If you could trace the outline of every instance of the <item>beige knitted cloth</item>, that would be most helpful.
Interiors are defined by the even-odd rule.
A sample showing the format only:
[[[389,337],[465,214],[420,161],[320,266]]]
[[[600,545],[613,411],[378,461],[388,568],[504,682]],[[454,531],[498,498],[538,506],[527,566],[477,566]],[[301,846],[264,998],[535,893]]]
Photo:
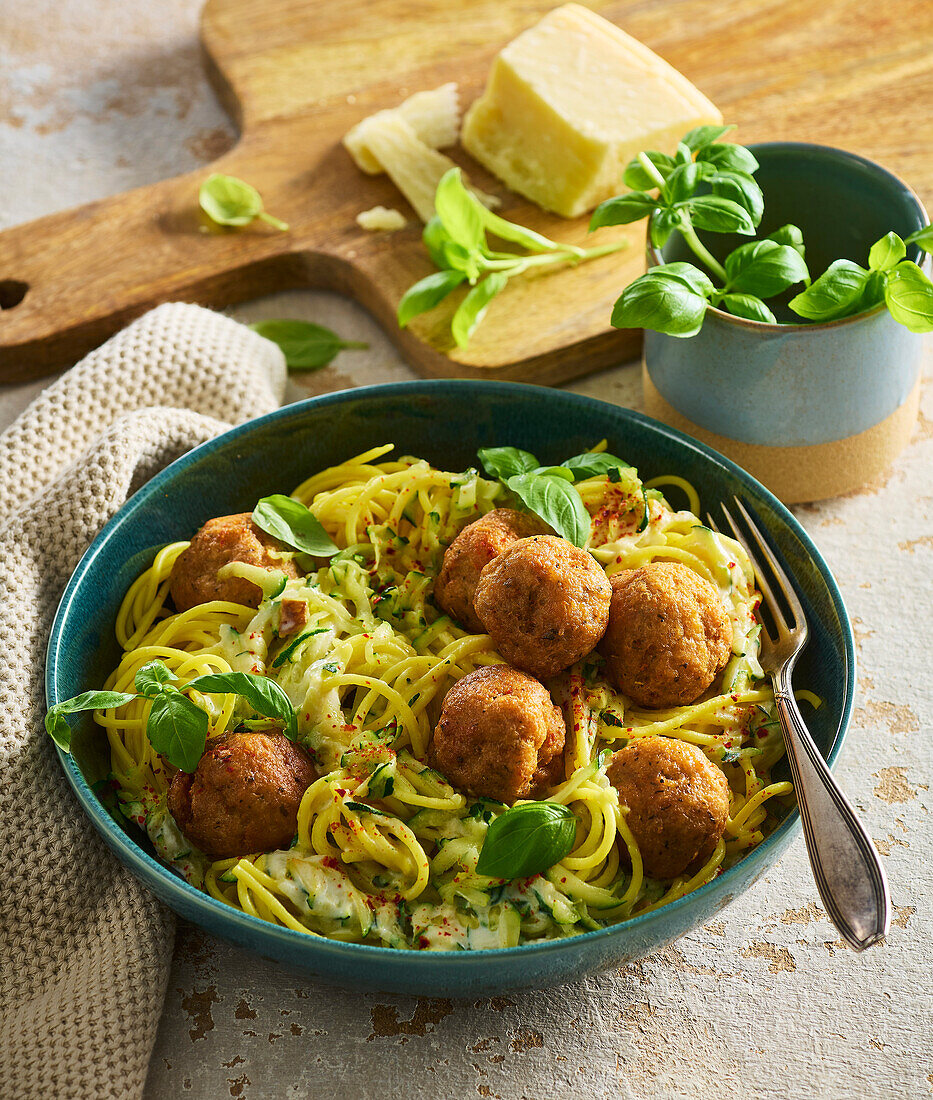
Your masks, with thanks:
[[[71,793],[44,728],[44,659],[50,627],[63,587],[89,542],[125,500],[161,467],[229,425],[276,408],[284,391],[286,370],[280,350],[241,325],[197,306],[170,304],[152,311],[92,354],[41,395],[0,438],[0,851],[3,861],[0,924],[0,1099],[11,1100],[139,1097],[157,1029],[171,957],[174,917],[117,862],[87,821]]]

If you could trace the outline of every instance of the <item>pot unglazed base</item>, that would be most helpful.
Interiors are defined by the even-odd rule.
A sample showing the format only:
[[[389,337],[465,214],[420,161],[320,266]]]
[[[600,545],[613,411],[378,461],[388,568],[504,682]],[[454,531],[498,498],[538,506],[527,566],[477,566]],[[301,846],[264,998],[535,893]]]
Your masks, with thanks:
[[[884,472],[908,443],[917,420],[920,388],[919,380],[905,402],[886,418],[868,429],[848,438],[814,445],[782,447],[758,445],[732,439],[699,426],[676,410],[657,390],[643,365],[644,411],[650,416],[695,438],[718,450],[744,468],[786,503],[808,502],[836,496],[861,486]]]

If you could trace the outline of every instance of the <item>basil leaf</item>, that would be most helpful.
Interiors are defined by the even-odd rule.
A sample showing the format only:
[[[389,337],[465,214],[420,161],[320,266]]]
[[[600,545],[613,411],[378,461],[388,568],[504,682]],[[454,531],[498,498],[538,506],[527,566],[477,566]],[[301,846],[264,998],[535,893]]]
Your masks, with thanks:
[[[668,202],[672,204],[682,202],[692,196],[700,179],[701,171],[700,166],[691,160],[689,162],[679,164],[666,179],[663,193]]]
[[[606,226],[628,224],[649,216],[659,205],[659,200],[643,191],[635,191],[607,200],[599,204],[593,213],[589,227],[590,231]]]
[[[482,448],[477,453],[479,458],[488,474],[498,479],[503,480],[514,475],[527,472],[539,468],[539,463],[536,457],[529,452],[513,447],[504,447]]]
[[[895,232],[889,232],[872,246],[869,253],[869,268],[873,271],[886,271],[895,267],[898,262],[906,257],[906,244]]]
[[[478,250],[486,241],[482,220],[476,208],[478,205],[462,183],[461,170],[455,167],[448,170],[438,183],[435,195],[435,207],[437,215],[452,241],[470,251]]]
[[[696,152],[701,148],[715,142],[727,133],[735,129],[734,125],[725,126],[705,125],[693,129],[684,136],[683,142],[692,152]]]
[[[341,350],[354,349],[367,349],[369,344],[358,341],[345,341],[328,328],[307,321],[284,319],[272,319],[254,323],[249,326],[255,333],[276,344],[284,354],[287,368],[292,371],[308,371],[320,369],[330,363]]]
[[[444,268],[448,267],[444,249],[444,245],[451,240],[439,218],[435,214],[425,225],[422,235],[423,242],[435,266],[439,268]]]
[[[141,666],[135,675],[134,682],[137,692],[145,697],[150,698],[162,692],[165,686],[177,681],[178,677],[160,660],[153,660]]]
[[[678,261],[670,263],[659,265],[651,270],[655,273],[662,274],[682,283],[697,293],[709,298],[714,292],[716,288],[704,271],[687,262]]]
[[[747,212],[754,226],[759,225],[764,209],[764,201],[762,191],[756,180],[749,174],[738,172],[717,172],[709,177],[713,195],[731,200],[744,208]]]
[[[889,273],[885,288],[885,300],[891,315],[911,332],[920,333],[933,331],[933,284],[913,261],[903,260]]]
[[[652,190],[657,187],[656,180],[645,170],[637,157],[631,160],[626,167],[623,176],[623,181],[626,186],[634,190]],[[648,157],[657,170],[665,178],[676,168],[676,162],[674,158],[666,154],[656,151],[646,151],[644,155]]]
[[[928,225],[908,236],[905,240],[905,244],[915,244],[928,253],[933,253],[933,225]]]
[[[795,249],[801,257],[805,259],[805,247],[802,232],[798,227],[791,224],[786,224],[768,235],[766,239],[774,241],[777,243],[789,246]]]
[[[532,472],[538,475],[542,475],[558,477],[572,485],[576,479],[572,471],[562,464],[558,466],[538,467]]]
[[[215,173],[202,183],[199,192],[199,205],[206,215],[217,224],[228,226],[245,226],[258,217],[281,230],[289,229],[287,224],[265,212],[262,199],[258,191],[248,183],[235,177]]]
[[[181,692],[172,690],[158,694],[153,698],[146,728],[146,733],[153,750],[161,754],[174,766],[189,773],[195,770],[204,750],[209,722],[207,713]]]
[[[290,547],[314,556],[329,557],[337,553],[339,549],[310,510],[303,503],[283,494],[274,494],[259,500],[252,514],[252,521],[262,530]]]
[[[807,288],[789,302],[789,307],[800,316],[815,321],[827,321],[849,315],[864,292],[870,273],[853,262],[845,259],[840,259],[833,262],[827,270]]]
[[[611,318],[612,325],[617,328],[645,328],[679,337],[694,336],[701,328],[708,303],[706,297],[692,289],[677,277],[666,274],[659,269],[654,269],[630,284],[616,301]]]
[[[649,220],[649,238],[653,246],[658,249],[662,249],[669,239],[673,231],[682,227],[682,217],[680,211],[661,207],[656,210]]]
[[[509,276],[500,272],[491,272],[482,281],[472,288],[458,308],[451,321],[451,330],[457,345],[462,348],[468,344],[470,337],[482,319],[492,299],[505,288]]]
[[[697,160],[711,163],[719,168],[752,174],[758,169],[759,165],[755,157],[748,149],[741,145],[721,142],[705,144],[697,150]]]
[[[65,752],[70,752],[72,731],[70,726],[64,715],[93,710],[111,709],[122,706],[136,698],[136,694],[111,691],[89,691],[54,705],[47,712],[44,722],[46,731],[56,744]]]
[[[871,309],[885,301],[885,288],[888,276],[888,272],[878,271],[872,271],[868,276],[862,293],[858,300],[849,310],[851,316]]]
[[[738,317],[773,324],[777,323],[775,316],[769,308],[758,298],[750,295],[729,293],[722,296],[721,303],[729,312]]]
[[[724,264],[727,278],[727,291],[750,294],[762,298],[770,297],[807,278],[808,272],[804,260],[794,248],[768,239],[754,241],[738,247],[726,257]]]
[[[559,535],[580,548],[584,547],[591,531],[591,521],[579,494],[570,481],[559,475],[533,471],[509,477],[505,484],[528,508],[542,519]]]
[[[463,271],[447,269],[433,273],[416,283],[407,290],[400,301],[397,314],[399,327],[404,328],[417,316],[433,309],[457,287],[464,282],[467,276]]]
[[[709,231],[727,233],[754,234],[755,225],[748,210],[737,202],[719,195],[694,196],[686,202],[685,206],[695,227]]]
[[[568,807],[552,802],[534,802],[511,808],[497,817],[489,826],[476,868],[477,874],[507,880],[528,877],[545,871],[565,857],[572,849],[576,833],[576,819]]]
[[[297,735],[297,719],[295,711],[287,695],[277,682],[265,676],[239,672],[205,674],[189,682],[186,689],[193,689],[203,693],[215,693],[236,694],[244,698],[257,713],[263,716],[284,721],[286,735],[293,740]]]
[[[606,452],[583,453],[571,458],[560,464],[573,472],[575,482],[596,476],[608,475],[610,471],[631,468],[630,464]]]

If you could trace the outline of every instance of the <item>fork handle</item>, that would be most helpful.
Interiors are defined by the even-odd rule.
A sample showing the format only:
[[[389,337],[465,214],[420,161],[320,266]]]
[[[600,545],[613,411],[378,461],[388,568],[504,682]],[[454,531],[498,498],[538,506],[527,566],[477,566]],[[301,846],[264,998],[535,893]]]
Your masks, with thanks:
[[[809,857],[818,891],[828,915],[847,942],[858,952],[873,945],[886,935],[889,927],[891,902],[886,878],[878,852],[845,796],[836,783],[806,727],[791,690],[790,669],[774,678],[776,708],[782,724]]]

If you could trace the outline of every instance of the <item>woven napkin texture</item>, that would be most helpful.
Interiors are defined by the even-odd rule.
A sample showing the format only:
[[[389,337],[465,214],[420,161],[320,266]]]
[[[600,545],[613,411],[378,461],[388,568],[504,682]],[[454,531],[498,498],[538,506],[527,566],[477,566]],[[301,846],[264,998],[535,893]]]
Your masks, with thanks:
[[[0,849],[4,860],[0,930],[0,1098],[8,1100],[140,1097],[160,1016],[171,958],[174,917],[117,862],[84,816],[67,783],[45,730],[44,660],[50,628],[62,590],[89,542],[123,502],[162,466],[229,426],[279,406],[287,376],[280,349],[234,321],[195,306],[169,303],[149,313],[93,353],[43,393],[0,438],[0,784]]]

